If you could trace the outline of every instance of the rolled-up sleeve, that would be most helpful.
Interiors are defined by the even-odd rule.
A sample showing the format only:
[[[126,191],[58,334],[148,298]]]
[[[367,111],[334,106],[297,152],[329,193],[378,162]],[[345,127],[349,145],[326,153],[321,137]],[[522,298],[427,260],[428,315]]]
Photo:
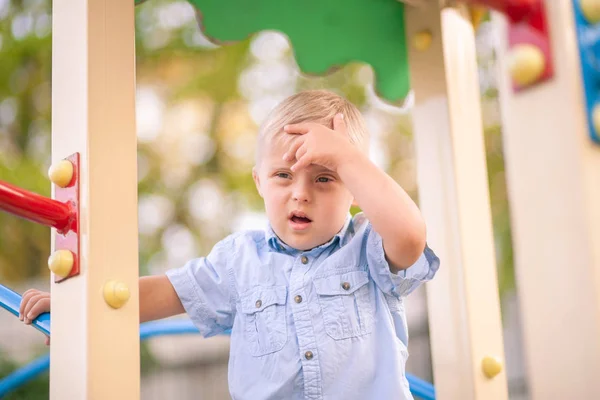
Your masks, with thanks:
[[[191,260],[182,267],[170,270],[166,274],[174,288],[186,312],[204,337],[208,337],[220,334],[232,327],[234,318],[234,307],[232,277],[227,261],[232,255],[232,246],[228,245],[227,241],[222,241],[216,245],[207,257]]]
[[[366,227],[365,233],[366,239],[366,256],[371,276],[379,287],[384,293],[400,297],[406,296],[415,290],[417,287],[433,278],[439,267],[440,263],[439,259],[429,247],[427,246],[417,261],[410,267],[395,274],[390,271],[390,266],[386,259],[384,251],[382,238],[372,227],[370,223]]]

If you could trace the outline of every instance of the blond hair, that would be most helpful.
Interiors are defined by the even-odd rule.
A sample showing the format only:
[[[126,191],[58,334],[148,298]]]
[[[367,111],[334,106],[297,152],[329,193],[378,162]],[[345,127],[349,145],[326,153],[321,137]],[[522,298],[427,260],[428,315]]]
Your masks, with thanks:
[[[306,122],[316,122],[333,129],[333,117],[339,113],[343,114],[348,136],[351,142],[368,153],[369,138],[363,117],[358,109],[353,104],[343,97],[335,93],[325,90],[306,90],[298,93],[287,98],[275,107],[269,114],[259,129],[257,144],[256,159],[257,164],[259,163],[265,143],[269,143],[284,135],[283,129],[285,125]]]

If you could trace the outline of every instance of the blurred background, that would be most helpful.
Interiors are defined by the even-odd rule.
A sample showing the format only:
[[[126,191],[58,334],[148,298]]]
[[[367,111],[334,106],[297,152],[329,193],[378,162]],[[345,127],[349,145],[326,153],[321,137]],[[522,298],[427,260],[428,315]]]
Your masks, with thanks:
[[[236,230],[263,227],[266,221],[261,200],[256,191],[251,176],[257,127],[275,104],[303,88],[326,88],[344,95],[362,110],[372,137],[371,156],[374,162],[386,171],[418,202],[411,122],[411,95],[401,108],[384,103],[374,94],[372,69],[365,64],[350,64],[326,76],[304,76],[298,71],[293,52],[285,36],[276,32],[261,32],[241,42],[223,47],[212,44],[202,33],[191,5],[183,0],[149,0],[136,7],[137,107],[140,275],[158,274],[208,252],[217,241]],[[51,89],[51,0],[0,0],[0,179],[50,197],[50,185],[45,173],[50,165]],[[502,152],[502,139],[495,85],[494,34],[485,20],[477,30],[481,89],[491,201],[503,319],[507,369],[511,400],[528,398],[522,358],[518,308],[514,285],[511,241]],[[228,337],[205,339],[195,336],[154,339],[142,345],[142,399],[227,399]],[[31,287],[48,290],[49,274],[46,263],[50,251],[49,229],[0,212],[0,283],[21,292]],[[0,313],[0,378],[46,351],[42,335],[6,313]],[[408,371],[426,380],[432,381],[425,292],[422,288],[408,299],[407,310],[410,336]],[[6,398],[35,400],[49,398],[47,374]]]

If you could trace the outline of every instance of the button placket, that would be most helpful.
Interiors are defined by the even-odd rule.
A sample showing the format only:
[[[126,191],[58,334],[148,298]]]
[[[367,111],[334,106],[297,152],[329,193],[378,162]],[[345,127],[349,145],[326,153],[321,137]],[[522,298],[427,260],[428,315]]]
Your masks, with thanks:
[[[293,296],[293,300],[291,309],[296,330],[300,362],[306,364],[308,368],[304,368],[302,373],[304,378],[305,387],[311,387],[310,394],[307,391],[307,398],[321,398],[321,370],[316,343],[316,337],[310,314],[308,296],[305,290],[305,281],[308,270],[313,266],[312,262],[315,261],[305,254],[298,254],[294,260],[289,284],[290,292]]]

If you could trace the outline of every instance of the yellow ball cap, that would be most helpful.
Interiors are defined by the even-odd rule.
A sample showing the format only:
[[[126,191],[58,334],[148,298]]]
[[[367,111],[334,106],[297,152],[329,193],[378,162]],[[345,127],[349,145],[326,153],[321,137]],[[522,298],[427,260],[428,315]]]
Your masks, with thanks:
[[[529,86],[539,80],[545,70],[546,62],[544,54],[537,46],[529,44],[520,44],[513,47],[509,54],[509,68],[510,74],[514,83],[521,87]]]
[[[579,0],[581,10],[584,17],[589,23],[594,24],[600,22],[600,0]]]
[[[112,280],[107,282],[104,286],[103,291],[104,298],[107,304],[113,308],[117,309],[121,307],[126,304],[130,297],[130,292],[126,284]]]
[[[413,37],[413,47],[418,51],[424,51],[428,49],[431,45],[432,41],[432,33],[428,31],[420,31],[422,32],[415,33]]]
[[[487,378],[493,378],[499,374],[503,370],[503,366],[502,362],[498,359],[494,357],[490,356],[486,356],[482,361],[482,370],[484,374]]]
[[[66,160],[62,160],[50,166],[48,171],[48,175],[51,181],[60,187],[67,187],[71,181],[74,173],[74,169],[73,165],[70,161]]]
[[[74,263],[74,256],[72,252],[68,250],[58,250],[51,254],[48,260],[48,266],[51,271],[55,274],[61,277],[67,277],[70,273],[73,267]]]

